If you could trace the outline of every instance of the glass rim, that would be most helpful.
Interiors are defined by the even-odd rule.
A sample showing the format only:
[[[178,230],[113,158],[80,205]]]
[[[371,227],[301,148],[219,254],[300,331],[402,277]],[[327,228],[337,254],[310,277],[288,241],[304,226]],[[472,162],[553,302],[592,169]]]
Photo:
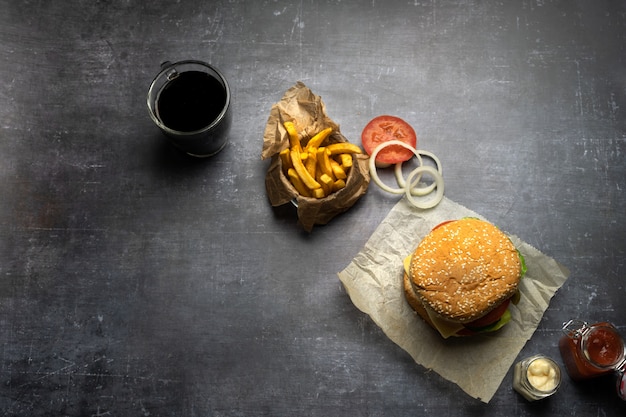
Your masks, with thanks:
[[[606,370],[611,369],[619,369],[620,366],[624,364],[624,360],[626,355],[626,347],[624,341],[621,336],[613,326],[603,325],[595,325],[587,328],[581,337],[581,349],[586,359],[597,368]],[[604,329],[615,335],[620,344],[621,350],[615,361],[607,365],[599,364],[590,357],[588,349],[589,339],[591,335],[600,329]]]
[[[552,359],[552,358],[542,354],[536,354],[524,360],[526,369],[527,371],[532,363],[540,359],[549,362],[552,367],[555,371],[556,377],[556,384],[552,389],[548,390],[542,390],[535,387],[528,381],[531,386],[538,392],[544,395],[550,395],[556,392],[559,388],[561,384],[562,380],[561,370],[560,367],[555,360]],[[528,379],[527,372],[524,376],[527,381]]]
[[[151,118],[158,127],[169,134],[181,137],[188,136],[190,137],[210,131],[216,126],[225,118],[230,106],[231,98],[230,87],[223,73],[216,67],[204,61],[191,59],[173,62],[166,61],[161,64],[161,69],[153,79],[150,85],[147,96],[147,104]],[[164,124],[156,115],[156,108],[153,104],[151,98],[158,94],[162,87],[158,91],[154,91],[159,81],[169,72],[173,69],[184,65],[199,65],[211,71],[224,87],[226,97],[222,109],[212,122],[203,128],[192,131],[181,131],[173,129]],[[155,105],[158,97],[155,97],[154,101]]]

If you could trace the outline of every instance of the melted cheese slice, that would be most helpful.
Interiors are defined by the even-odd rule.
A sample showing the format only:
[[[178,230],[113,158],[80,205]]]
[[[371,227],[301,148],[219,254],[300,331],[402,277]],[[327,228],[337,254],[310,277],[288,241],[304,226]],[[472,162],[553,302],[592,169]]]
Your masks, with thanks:
[[[464,329],[464,326],[458,323],[450,322],[441,318],[427,306],[424,307],[431,321],[438,332],[440,333],[443,338],[448,338],[456,334],[460,330]],[[409,277],[411,276],[409,272],[411,262],[412,254],[404,259],[403,263],[405,271]]]

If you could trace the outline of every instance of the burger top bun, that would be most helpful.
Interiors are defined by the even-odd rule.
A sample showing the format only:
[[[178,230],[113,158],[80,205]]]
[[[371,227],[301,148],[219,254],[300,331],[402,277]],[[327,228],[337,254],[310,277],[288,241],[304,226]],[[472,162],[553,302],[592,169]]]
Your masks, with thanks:
[[[415,293],[424,305],[443,318],[458,323],[468,323],[485,315],[515,294],[521,275],[522,267],[516,248],[507,236],[492,224],[475,218],[465,218],[441,224],[430,232],[421,242],[414,252],[409,266],[410,282],[404,286],[411,284]]]

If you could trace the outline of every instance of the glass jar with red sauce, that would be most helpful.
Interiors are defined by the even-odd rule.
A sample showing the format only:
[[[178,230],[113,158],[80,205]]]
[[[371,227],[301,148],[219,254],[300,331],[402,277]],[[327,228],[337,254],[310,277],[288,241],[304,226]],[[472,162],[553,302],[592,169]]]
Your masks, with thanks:
[[[613,325],[607,322],[601,322],[590,325],[584,321],[576,320],[571,320],[563,324],[564,335],[559,341],[559,348],[567,371],[571,379],[578,381],[593,378],[612,373],[623,375],[626,368],[626,349],[624,341]]]

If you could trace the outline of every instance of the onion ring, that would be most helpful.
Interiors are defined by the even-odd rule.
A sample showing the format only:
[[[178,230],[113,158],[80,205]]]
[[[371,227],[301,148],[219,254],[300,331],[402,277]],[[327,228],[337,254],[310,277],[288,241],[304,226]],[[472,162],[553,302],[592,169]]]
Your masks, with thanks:
[[[428,194],[432,192],[436,186],[436,182],[426,187],[412,188],[411,193],[415,196],[423,196]],[[432,159],[435,163],[438,171],[442,176],[442,167],[441,163],[439,159],[435,154],[428,151],[422,150],[416,151],[421,155],[425,156]],[[402,174],[402,162],[395,164],[394,172],[399,186],[404,187],[406,186],[404,178]],[[416,179],[417,183],[421,178],[421,173]]]
[[[393,194],[401,194],[405,193],[405,187],[399,188],[393,188],[388,186],[381,181],[378,175],[376,170],[375,159],[377,155],[381,150],[390,145],[398,145],[412,151],[417,158],[421,167],[422,165],[422,160],[420,155],[416,149],[405,143],[398,140],[392,140],[380,143],[374,150],[370,156],[369,163],[369,167],[371,179],[383,190]]]
[[[442,174],[437,170],[430,166],[420,166],[416,168],[408,175],[405,186],[405,194],[409,202],[414,206],[421,209],[429,209],[435,207],[443,199],[444,191],[444,183]],[[419,182],[419,178],[415,179],[419,174],[420,179],[422,173],[427,173],[433,176],[435,180],[434,184],[437,191],[435,196],[425,202],[421,203],[414,199],[412,190],[414,185]]]

